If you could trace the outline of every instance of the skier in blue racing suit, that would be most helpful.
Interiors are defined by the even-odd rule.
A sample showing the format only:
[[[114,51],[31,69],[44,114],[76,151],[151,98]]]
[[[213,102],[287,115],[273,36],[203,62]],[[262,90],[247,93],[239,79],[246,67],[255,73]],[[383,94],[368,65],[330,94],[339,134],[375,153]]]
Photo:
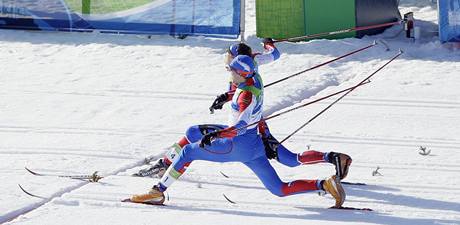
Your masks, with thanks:
[[[266,155],[268,159],[275,159],[282,164],[291,167],[327,162],[335,165],[336,174],[340,179],[344,179],[348,173],[348,169],[352,161],[348,155],[342,153],[332,152],[322,152],[313,150],[309,150],[299,153],[295,153],[289,150],[277,141],[270,132],[266,123],[260,122],[258,131],[262,138],[264,144]],[[213,132],[223,128],[219,126],[210,124],[198,125],[193,127],[188,131],[186,136],[170,147],[164,157],[158,160],[153,166],[141,170],[133,175],[140,176],[148,176],[161,178],[166,170],[171,164],[174,157],[178,155],[186,144],[190,143],[190,139],[196,141],[195,137],[199,137],[205,133]],[[280,52],[275,46],[272,39],[267,38],[263,42],[265,52],[261,53],[253,53],[251,48],[247,45],[243,43],[233,44],[227,49],[225,57],[225,63],[227,70],[229,64],[236,56],[241,55],[250,56],[254,62],[254,70],[258,75],[258,65],[262,65],[270,63],[280,58]],[[229,89],[226,93],[219,95],[215,100],[210,108],[212,113],[216,110],[221,109],[225,103],[230,102],[234,95],[237,86],[233,82],[229,82]],[[262,87],[262,81],[259,77],[260,83]]]
[[[325,180],[297,180],[283,183],[269,162],[265,152],[263,141],[258,133],[258,122],[262,119],[263,101],[263,86],[259,75],[255,70],[253,58],[243,55],[238,55],[229,64],[232,76],[232,82],[237,86],[231,101],[232,114],[234,121],[230,126],[224,125],[215,125],[215,131],[201,133],[199,126],[193,126],[187,130],[185,139],[181,150],[178,156],[173,158],[172,162],[161,179],[148,193],[131,196],[130,201],[138,203],[157,204],[163,204],[165,197],[163,192],[184,173],[188,164],[195,160],[203,160],[217,162],[241,162],[254,172],[268,190],[273,194],[282,197],[317,190],[323,190],[331,194],[336,200],[335,206],[340,208],[345,200],[345,193],[341,185],[339,178],[334,175]]]

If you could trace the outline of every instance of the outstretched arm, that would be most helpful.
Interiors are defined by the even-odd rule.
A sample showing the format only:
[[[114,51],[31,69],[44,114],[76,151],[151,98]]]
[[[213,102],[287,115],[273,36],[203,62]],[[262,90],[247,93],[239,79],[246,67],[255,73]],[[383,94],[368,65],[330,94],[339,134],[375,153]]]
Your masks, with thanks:
[[[250,117],[255,107],[256,102],[251,92],[247,91],[243,91],[239,96],[237,101],[237,105],[239,113],[240,113],[236,124],[232,126],[222,130],[205,134],[202,138],[199,145],[203,148],[207,145],[211,145],[212,141],[217,138],[231,138],[240,135],[244,134],[248,128],[245,128],[250,121]]]
[[[254,59],[257,63],[257,64],[261,65],[265,64],[270,63],[280,58],[280,53],[278,49],[275,46],[272,39],[264,39],[264,41],[263,45],[265,50],[264,53],[255,55],[254,58]]]
[[[222,109],[224,104],[232,99],[236,89],[236,85],[232,83],[230,83],[229,91],[225,93],[218,95],[212,104],[209,109],[210,109],[211,113],[215,112],[213,111],[215,110]]]

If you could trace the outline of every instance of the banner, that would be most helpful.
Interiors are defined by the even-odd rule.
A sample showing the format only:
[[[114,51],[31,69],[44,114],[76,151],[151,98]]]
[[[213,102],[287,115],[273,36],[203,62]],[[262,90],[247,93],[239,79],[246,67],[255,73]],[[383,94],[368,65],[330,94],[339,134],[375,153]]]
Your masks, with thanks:
[[[0,0],[0,28],[69,31],[90,31],[97,30],[101,32],[119,33],[150,34],[195,35],[237,37],[240,31],[240,0],[235,0]]]
[[[460,0],[438,0],[439,25],[439,35],[441,42],[460,42]]]

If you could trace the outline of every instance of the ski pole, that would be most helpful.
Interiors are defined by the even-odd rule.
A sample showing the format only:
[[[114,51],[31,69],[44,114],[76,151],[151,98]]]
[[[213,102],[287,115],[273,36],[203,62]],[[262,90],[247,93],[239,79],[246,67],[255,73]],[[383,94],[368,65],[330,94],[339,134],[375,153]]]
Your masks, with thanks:
[[[291,137],[296,133],[299,131],[326,111],[339,101],[349,94],[350,93],[370,79],[373,76],[393,61],[397,58],[402,54],[403,54],[403,52],[400,48],[400,51],[387,62],[371,74],[356,85],[348,89],[348,91],[346,92],[341,96],[317,114],[314,116],[309,120],[281,141],[278,143],[281,144]]]
[[[353,51],[340,56],[333,59],[314,66],[304,70],[291,75],[285,77],[265,85],[264,84],[264,88],[266,88],[291,78],[318,68],[323,66],[334,62],[349,56],[365,50],[375,46],[377,43],[375,40],[373,43],[369,45]],[[226,92],[230,94],[231,94],[235,92],[233,89],[233,91]]]
[[[328,61],[322,63],[309,68],[291,75],[285,77],[276,81],[270,83],[266,85],[264,85],[264,88],[266,88],[296,76],[300,75],[304,73],[318,68],[323,66],[334,62],[349,56],[365,50],[375,46],[377,43],[375,40],[373,43],[369,45],[364,47],[345,54]],[[234,90],[230,91],[228,91],[227,94],[232,94],[236,91]],[[227,102],[221,102],[221,103],[216,106],[222,106]],[[211,106],[210,109],[211,114],[213,114],[214,110]]]
[[[283,112],[278,113],[267,117],[260,120],[244,126],[240,128],[236,129],[238,130],[241,130],[246,128],[257,124],[260,122],[269,120],[277,117],[290,112],[301,108],[320,101],[327,99],[331,97],[350,90],[350,89],[354,87],[350,87],[350,88],[345,89],[328,95],[315,100],[310,102],[305,103],[296,107],[289,109]],[[359,85],[364,85],[370,83],[369,79],[368,81],[366,81]]]
[[[268,84],[264,86],[264,88],[268,87],[286,80],[299,75],[303,73],[307,72],[325,65],[336,61],[346,57],[365,50],[374,46],[378,44],[377,43],[375,40],[373,43],[367,46],[348,53],[333,59],[317,65],[291,75],[278,80]]]
[[[400,24],[404,21],[400,20],[397,20],[399,21],[379,24],[374,25],[357,27],[344,29],[335,31],[325,32],[296,37],[280,39],[272,41],[275,42],[273,43],[288,41],[295,41],[305,39],[309,39],[338,34],[347,33],[354,31],[368,30],[371,29],[389,26]]]

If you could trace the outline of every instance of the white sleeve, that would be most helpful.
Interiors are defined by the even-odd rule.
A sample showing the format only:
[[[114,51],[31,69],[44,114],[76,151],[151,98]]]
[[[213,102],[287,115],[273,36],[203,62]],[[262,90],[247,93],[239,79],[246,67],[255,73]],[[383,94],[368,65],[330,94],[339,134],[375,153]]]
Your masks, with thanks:
[[[259,54],[254,57],[254,59],[257,63],[259,65],[267,64],[279,59],[280,55],[280,53],[278,49],[276,47],[268,46],[268,49],[263,54]]]

